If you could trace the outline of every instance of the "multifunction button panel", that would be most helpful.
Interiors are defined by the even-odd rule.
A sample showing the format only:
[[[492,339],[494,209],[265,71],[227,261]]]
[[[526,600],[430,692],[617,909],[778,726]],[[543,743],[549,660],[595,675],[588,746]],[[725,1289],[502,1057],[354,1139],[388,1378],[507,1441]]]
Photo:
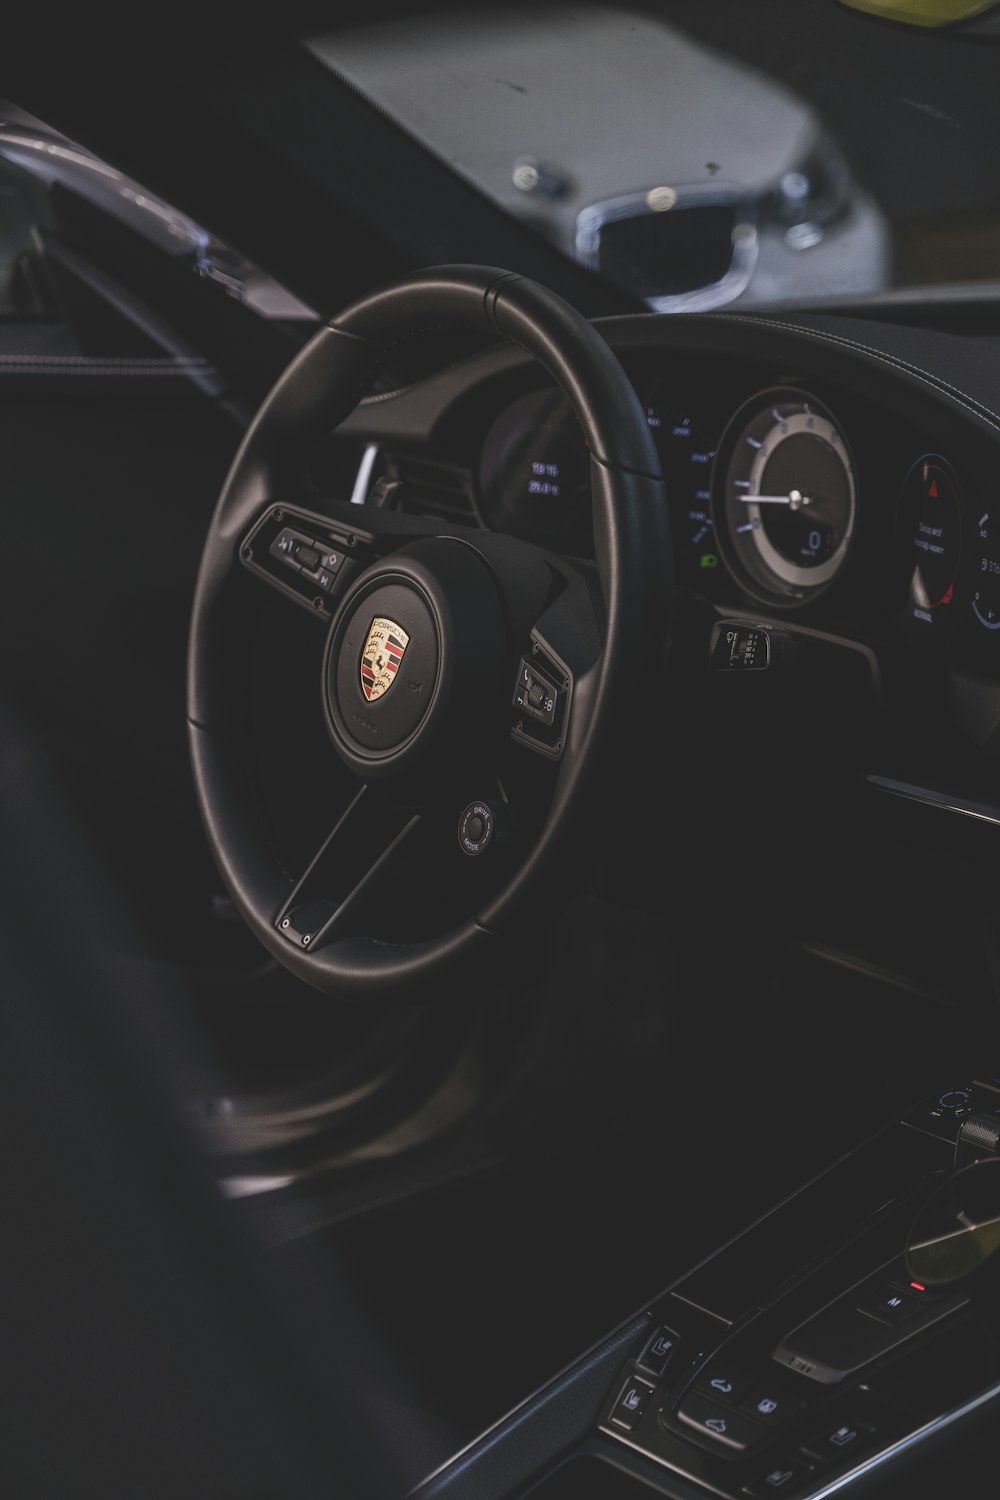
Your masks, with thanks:
[[[242,563],[314,613],[330,616],[349,579],[358,569],[359,535],[335,526],[325,517],[276,505],[265,514],[241,544],[240,555]]]
[[[571,676],[565,665],[540,640],[533,640],[529,649],[520,660],[512,699],[513,713],[511,732],[514,739],[547,756],[557,759],[562,753],[564,729],[571,691]]]

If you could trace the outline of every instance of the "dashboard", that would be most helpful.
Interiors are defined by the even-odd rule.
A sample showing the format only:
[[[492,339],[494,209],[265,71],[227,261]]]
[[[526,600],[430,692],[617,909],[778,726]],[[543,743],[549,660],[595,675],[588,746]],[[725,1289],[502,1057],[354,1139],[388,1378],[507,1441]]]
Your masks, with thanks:
[[[1000,679],[1000,420],[993,415],[993,373],[981,356],[992,341],[821,315],[788,321],[748,315],[703,318],[623,318],[599,324],[632,378],[665,471],[674,549],[674,583],[726,608],[748,609],[920,657],[927,654],[989,680]],[[363,403],[347,427],[378,448],[380,464],[398,481],[404,506],[422,455],[452,465],[448,484],[467,501],[470,520],[585,560],[593,558],[588,457],[583,435],[561,393],[515,350],[482,355],[400,393]],[[963,385],[953,380],[955,364],[965,362]]]
[[[782,916],[775,926],[816,952],[936,996],[989,992],[981,955],[983,925],[996,905],[995,842],[1000,820],[996,759],[1000,737],[1000,338],[855,315],[797,311],[784,314],[635,315],[596,321],[631,379],[663,464],[674,556],[663,599],[673,618],[672,652],[639,712],[656,703],[664,727],[623,734],[624,754],[642,749],[671,767],[659,794],[666,837],[684,850],[692,882],[710,886],[723,862],[752,849],[756,879]],[[590,568],[594,557],[587,451],[568,405],[543,368],[510,345],[484,350],[398,390],[381,391],[362,402],[331,440],[362,466],[354,499],[517,535]],[[808,850],[821,850],[805,882],[798,877]],[[610,878],[627,889],[631,874],[624,863]]]

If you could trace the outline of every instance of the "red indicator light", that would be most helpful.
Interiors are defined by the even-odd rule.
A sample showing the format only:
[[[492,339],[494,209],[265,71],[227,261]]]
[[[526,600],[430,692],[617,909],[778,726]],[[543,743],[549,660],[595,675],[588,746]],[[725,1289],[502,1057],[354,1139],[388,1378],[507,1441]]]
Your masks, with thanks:
[[[926,1286],[911,1280],[910,1287],[920,1292],[926,1291]]]

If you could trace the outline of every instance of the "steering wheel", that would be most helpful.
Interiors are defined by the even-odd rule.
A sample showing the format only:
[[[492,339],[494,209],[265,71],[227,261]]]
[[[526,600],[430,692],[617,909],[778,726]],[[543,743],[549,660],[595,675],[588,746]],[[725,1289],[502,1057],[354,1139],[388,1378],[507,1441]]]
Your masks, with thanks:
[[[316,333],[273,387],[250,426],[231,467],[208,531],[194,598],[188,660],[189,739],[197,796],[211,849],[233,900],[257,938],[285,967],[321,991],[357,999],[400,993],[460,963],[490,964],[492,951],[551,896],[567,867],[610,737],[627,736],[641,760],[643,727],[667,648],[671,578],[668,513],[659,461],[637,395],[608,345],[582,315],[537,283],[494,268],[447,265],[398,282],[356,302]],[[486,333],[521,346],[541,364],[566,395],[589,446],[596,566],[573,564],[519,539],[340,501],[301,503],[305,451],[350,413],[377,380],[398,342],[448,329]],[[273,811],[266,813],[246,710],[250,629],[267,586],[313,615],[316,634],[316,712],[324,717],[332,751],[350,774],[351,796],[306,869],[287,869]]]

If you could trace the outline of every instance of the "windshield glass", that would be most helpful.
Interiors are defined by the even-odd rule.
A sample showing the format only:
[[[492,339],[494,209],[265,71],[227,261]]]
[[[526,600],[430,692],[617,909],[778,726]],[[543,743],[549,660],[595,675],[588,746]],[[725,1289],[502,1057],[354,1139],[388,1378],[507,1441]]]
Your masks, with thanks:
[[[700,310],[727,305],[878,294],[893,288],[991,281],[1000,276],[1000,195],[992,159],[1000,118],[996,38],[900,28],[854,13],[829,0],[674,0],[650,9],[595,4],[441,11],[314,33],[306,42],[313,54],[367,95],[461,175],[573,257],[664,311]]]

